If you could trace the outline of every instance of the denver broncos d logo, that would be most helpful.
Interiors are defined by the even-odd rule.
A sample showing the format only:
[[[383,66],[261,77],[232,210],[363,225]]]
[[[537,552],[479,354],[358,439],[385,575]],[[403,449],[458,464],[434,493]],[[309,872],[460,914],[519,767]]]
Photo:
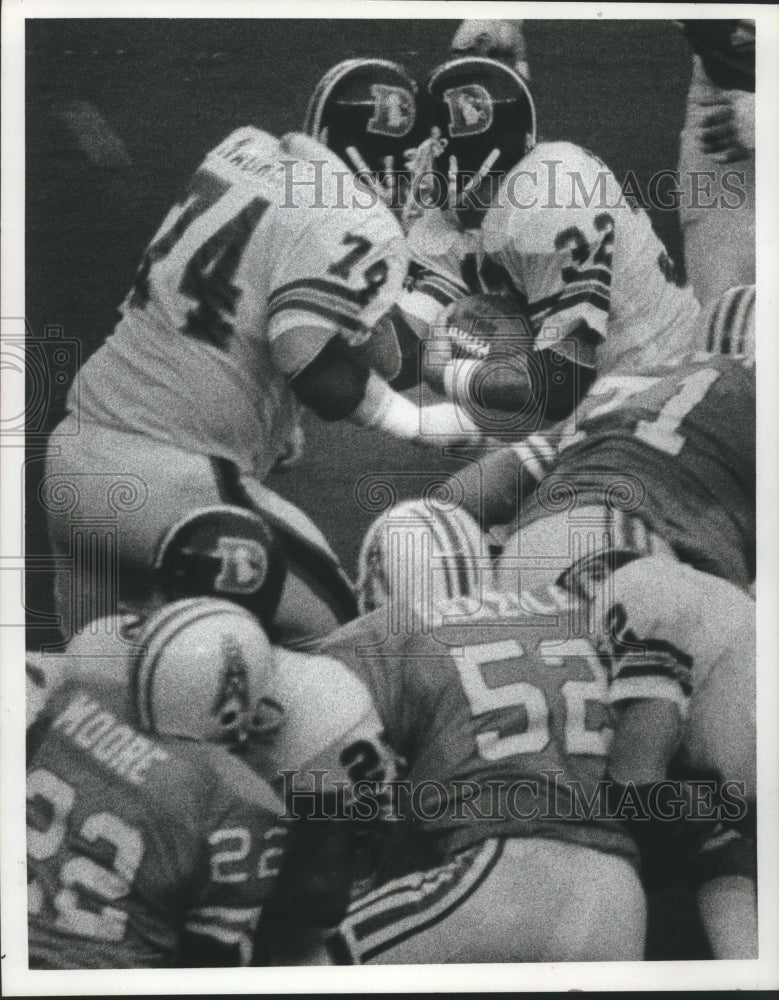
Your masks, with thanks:
[[[221,568],[214,582],[214,588],[217,592],[249,594],[258,590],[264,581],[267,573],[267,557],[263,546],[255,540],[246,538],[220,537],[217,543],[215,553],[221,560]]]
[[[367,132],[395,137],[403,137],[411,131],[415,122],[416,112],[413,95],[405,88],[383,84],[375,84],[370,87],[374,103],[374,112],[366,127]]]
[[[449,133],[452,138],[479,134],[488,130],[493,122],[493,105],[489,92],[480,84],[468,84],[446,90],[443,97],[448,106],[450,115]]]

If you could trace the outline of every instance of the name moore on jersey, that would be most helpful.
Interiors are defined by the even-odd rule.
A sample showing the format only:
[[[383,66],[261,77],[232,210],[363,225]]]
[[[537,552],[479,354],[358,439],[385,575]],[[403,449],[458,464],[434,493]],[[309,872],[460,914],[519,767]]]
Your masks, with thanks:
[[[231,751],[271,723],[262,704],[267,692],[269,644],[249,613],[222,600],[177,601],[143,623],[137,619],[103,619],[73,639],[56,672],[45,670],[50,694],[36,718],[27,775],[29,952],[31,968],[144,968],[176,965],[249,964],[260,910],[274,887],[290,833],[279,798]]]

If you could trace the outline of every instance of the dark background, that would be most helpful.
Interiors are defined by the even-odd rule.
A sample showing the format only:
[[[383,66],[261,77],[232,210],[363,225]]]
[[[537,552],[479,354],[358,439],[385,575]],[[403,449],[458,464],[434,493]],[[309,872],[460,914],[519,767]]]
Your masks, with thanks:
[[[49,380],[35,429],[41,433],[28,440],[26,543],[31,567],[47,554],[45,522],[36,494],[43,471],[43,436],[63,416],[65,395],[79,352],[83,361],[110,331],[143,251],[177,193],[207,151],[238,125],[254,123],[276,135],[300,127],[309,95],[321,74],[335,62],[356,54],[400,59],[420,78],[446,53],[458,21],[49,19],[27,21],[26,224],[26,314],[32,336],[41,339],[53,325],[78,348],[59,369],[67,377]],[[653,172],[675,167],[690,69],[687,45],[670,21],[525,21],[541,138],[571,140],[597,153],[621,179],[631,169],[644,186]],[[357,501],[354,488],[364,473],[381,473],[392,480],[400,497],[419,495],[432,474],[454,468],[453,462],[347,426],[325,426],[312,417],[307,421],[308,447],[300,466],[269,483],[305,510],[320,525],[350,572],[371,514]],[[83,153],[56,115],[62,102],[76,98],[93,103],[127,146],[133,165],[113,170],[97,167]],[[664,958],[705,957],[687,897],[674,891],[655,896],[649,953]],[[40,627],[51,608],[51,576],[45,567],[27,573],[26,594],[31,644],[56,641],[54,629]],[[681,257],[677,217],[671,212],[658,212],[652,222],[674,256]]]

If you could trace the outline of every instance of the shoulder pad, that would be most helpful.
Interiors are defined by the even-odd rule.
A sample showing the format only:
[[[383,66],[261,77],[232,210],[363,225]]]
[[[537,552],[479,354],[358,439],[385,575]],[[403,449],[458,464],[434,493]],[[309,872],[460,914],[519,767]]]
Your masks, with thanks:
[[[539,143],[507,174],[502,183],[497,201],[487,212],[482,226],[485,252],[493,253],[517,244],[530,252],[553,252],[555,236],[567,227],[584,224],[606,207],[611,207],[622,198],[621,189],[611,170],[593,154],[579,146],[566,142]]]
[[[200,756],[211,769],[219,783],[234,797],[254,808],[258,808],[278,817],[282,816],[284,809],[283,803],[273,791],[268,783],[251,769],[242,759],[229,751],[225,747],[214,744],[202,743],[189,744],[196,756]]]

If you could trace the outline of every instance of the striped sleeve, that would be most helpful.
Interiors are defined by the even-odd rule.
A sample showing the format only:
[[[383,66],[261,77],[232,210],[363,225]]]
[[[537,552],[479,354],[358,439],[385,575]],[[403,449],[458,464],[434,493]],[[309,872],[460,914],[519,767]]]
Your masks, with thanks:
[[[234,951],[236,955],[236,963],[245,966],[251,961],[254,934],[261,912],[261,907],[205,906],[188,912],[185,924],[185,932],[191,935],[210,938],[222,949]]]
[[[530,302],[531,319],[535,328],[549,328],[557,321],[570,320],[571,314],[575,319],[586,318],[589,327],[604,334],[610,306],[611,271],[599,268],[579,273],[569,284],[550,295]]]
[[[288,376],[294,376],[313,360],[333,336],[342,335],[350,343],[361,343],[367,335],[361,320],[361,306],[356,292],[338,281],[314,277],[296,279],[281,285],[270,294],[268,301],[267,334],[276,365]]]
[[[702,347],[703,356],[716,355],[724,355],[743,359],[745,363],[754,364],[755,356],[755,285],[733,287],[725,291],[706,315]]]
[[[468,294],[467,286],[450,276],[412,259],[409,266],[408,280],[397,304],[407,318],[412,327],[418,334],[423,335],[432,327],[445,308],[453,302]]]
[[[395,302],[401,291],[408,268],[408,255],[401,227],[384,205],[349,206],[327,201],[306,208],[302,194],[286,214],[279,209],[275,243],[269,241],[265,263],[268,273],[268,289],[264,324],[274,363],[289,377],[296,375],[314,359],[328,341],[338,334],[351,348],[369,340],[371,330]]]
[[[540,482],[551,469],[557,457],[557,449],[554,442],[544,434],[530,434],[510,446],[523,468],[532,475],[535,480]]]
[[[533,260],[529,267],[529,312],[537,349],[560,348],[562,341],[572,339],[576,346],[562,352],[572,360],[584,365],[595,366],[594,352],[600,342],[606,337],[611,303],[611,265],[581,269],[571,268],[566,252]]]
[[[612,665],[609,699],[611,704],[632,700],[658,699],[671,702],[677,706],[682,717],[686,717],[691,689],[692,662],[689,657],[677,650],[659,648],[664,644],[650,641],[636,645],[643,646],[616,658]]]

